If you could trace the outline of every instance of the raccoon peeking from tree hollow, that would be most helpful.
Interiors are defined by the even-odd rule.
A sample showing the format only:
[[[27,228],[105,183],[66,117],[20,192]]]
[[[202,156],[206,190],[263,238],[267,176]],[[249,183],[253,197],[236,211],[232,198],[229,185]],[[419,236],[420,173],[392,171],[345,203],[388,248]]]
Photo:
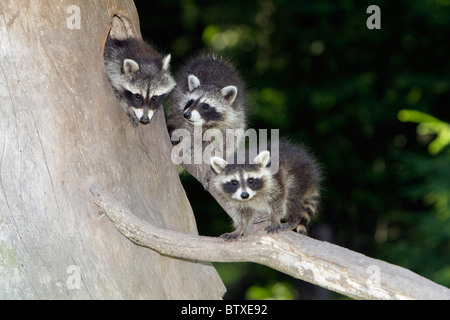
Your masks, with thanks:
[[[206,129],[219,129],[225,141],[226,129],[241,129],[236,137],[237,142],[233,149],[233,153],[243,142],[243,136],[246,126],[246,103],[245,86],[238,72],[230,62],[213,55],[205,55],[191,59],[181,67],[176,79],[177,84],[171,95],[168,109],[167,126],[173,144],[179,143],[178,138],[172,134],[178,129],[185,129],[193,136],[195,126],[200,126],[202,134]],[[221,148],[226,147],[221,144]]]
[[[139,122],[143,124],[148,124],[151,120],[155,111],[161,108],[163,98],[175,87],[175,82],[170,73],[169,68],[171,56],[168,55],[164,57],[143,40],[134,38],[129,38],[122,40],[108,38],[105,44],[104,57],[107,74],[116,96],[122,108],[126,112],[133,127],[137,127]]]

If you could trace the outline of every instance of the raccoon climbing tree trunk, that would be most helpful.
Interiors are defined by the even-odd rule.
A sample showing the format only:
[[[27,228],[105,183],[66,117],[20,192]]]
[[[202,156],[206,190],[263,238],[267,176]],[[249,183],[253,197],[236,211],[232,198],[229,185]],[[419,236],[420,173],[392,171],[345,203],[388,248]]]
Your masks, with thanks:
[[[162,110],[158,111],[149,125],[133,128],[116,100],[105,73],[102,49],[112,25],[133,35],[129,22],[136,27],[135,36],[139,36],[138,17],[133,1],[90,1],[86,0],[47,2],[5,0],[0,3],[0,275],[0,299],[68,299],[148,298],[153,299],[174,298],[181,299],[222,298],[225,289],[214,268],[208,264],[170,258],[136,245],[116,231],[112,222],[96,213],[99,209],[93,202],[89,188],[94,182],[103,185],[143,220],[166,229],[192,234],[197,234],[193,213],[179,180],[176,168],[170,161],[170,143]]]

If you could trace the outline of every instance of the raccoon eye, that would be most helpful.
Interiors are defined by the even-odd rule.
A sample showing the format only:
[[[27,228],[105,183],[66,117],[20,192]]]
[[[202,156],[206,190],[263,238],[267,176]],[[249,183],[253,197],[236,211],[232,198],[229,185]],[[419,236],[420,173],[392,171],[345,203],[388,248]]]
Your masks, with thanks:
[[[210,105],[205,103],[203,104],[202,105],[202,109],[205,110],[209,109],[210,107]]]
[[[158,95],[155,95],[151,97],[151,100],[154,101],[158,98]]]
[[[139,94],[135,94],[135,98],[138,100],[142,99],[141,98],[141,95]]]
[[[249,185],[250,184],[254,183],[254,179],[253,178],[249,178],[248,181]]]
[[[238,185],[238,181],[237,180],[233,180],[231,181],[232,185]]]

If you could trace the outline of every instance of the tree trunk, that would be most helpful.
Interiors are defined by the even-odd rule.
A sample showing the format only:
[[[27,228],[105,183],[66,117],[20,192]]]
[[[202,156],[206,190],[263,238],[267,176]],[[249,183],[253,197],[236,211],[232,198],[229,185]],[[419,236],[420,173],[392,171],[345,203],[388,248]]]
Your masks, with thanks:
[[[30,298],[55,299],[75,298],[84,299],[128,299],[132,298],[169,299],[188,299],[221,298],[225,289],[212,265],[170,258],[134,244],[115,230],[109,219],[99,219],[88,187],[93,183],[102,184],[144,221],[163,228],[185,233],[197,234],[193,213],[179,180],[177,170],[170,160],[171,147],[162,110],[157,112],[149,125],[133,128],[116,100],[105,73],[103,57],[103,47],[109,32],[113,15],[117,13],[128,17],[135,27],[139,25],[137,13],[132,1],[78,1],[75,7],[72,1],[44,2],[10,0],[0,3],[0,290],[0,299]]]

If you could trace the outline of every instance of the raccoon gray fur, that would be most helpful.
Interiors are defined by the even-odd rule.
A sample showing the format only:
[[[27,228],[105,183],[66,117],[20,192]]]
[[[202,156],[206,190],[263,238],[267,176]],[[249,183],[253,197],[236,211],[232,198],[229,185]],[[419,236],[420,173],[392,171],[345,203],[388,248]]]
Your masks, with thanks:
[[[142,40],[134,38],[130,38],[122,40],[108,38],[105,44],[104,57],[107,75],[121,106],[128,116],[130,121],[134,127],[137,127],[139,122],[143,124],[148,124],[152,118],[155,111],[161,108],[162,100],[175,86],[175,82],[170,73],[169,68],[171,56],[168,55],[164,57],[149,45]]]
[[[271,155],[270,147],[259,153],[250,163],[247,149],[245,164],[235,164],[236,157],[229,163],[224,159],[217,157],[211,157],[211,166],[216,173],[211,179],[214,187],[220,196],[231,205],[235,212],[233,219],[235,231],[221,235],[226,240],[235,239],[243,235],[251,223],[256,211],[263,211],[268,212],[271,220],[271,225],[266,228],[267,233],[274,233],[280,230],[290,230],[295,229],[300,233],[306,234],[308,224],[314,216],[318,207],[320,198],[319,193],[321,177],[321,172],[318,165],[314,159],[304,148],[285,141],[280,141],[278,155],[276,151]],[[279,161],[278,171],[273,175],[269,169],[271,161]],[[286,221],[280,224],[281,219]]]
[[[181,67],[176,79],[177,84],[171,95],[168,111],[167,123],[170,137],[175,129],[187,129],[192,136],[194,129],[194,125],[201,125],[202,133],[207,129],[216,129],[221,130],[225,141],[226,129],[246,129],[246,103],[245,86],[238,72],[231,63],[213,55],[204,55],[189,60],[185,65]],[[243,140],[243,134],[237,136],[237,145],[241,144]]]

